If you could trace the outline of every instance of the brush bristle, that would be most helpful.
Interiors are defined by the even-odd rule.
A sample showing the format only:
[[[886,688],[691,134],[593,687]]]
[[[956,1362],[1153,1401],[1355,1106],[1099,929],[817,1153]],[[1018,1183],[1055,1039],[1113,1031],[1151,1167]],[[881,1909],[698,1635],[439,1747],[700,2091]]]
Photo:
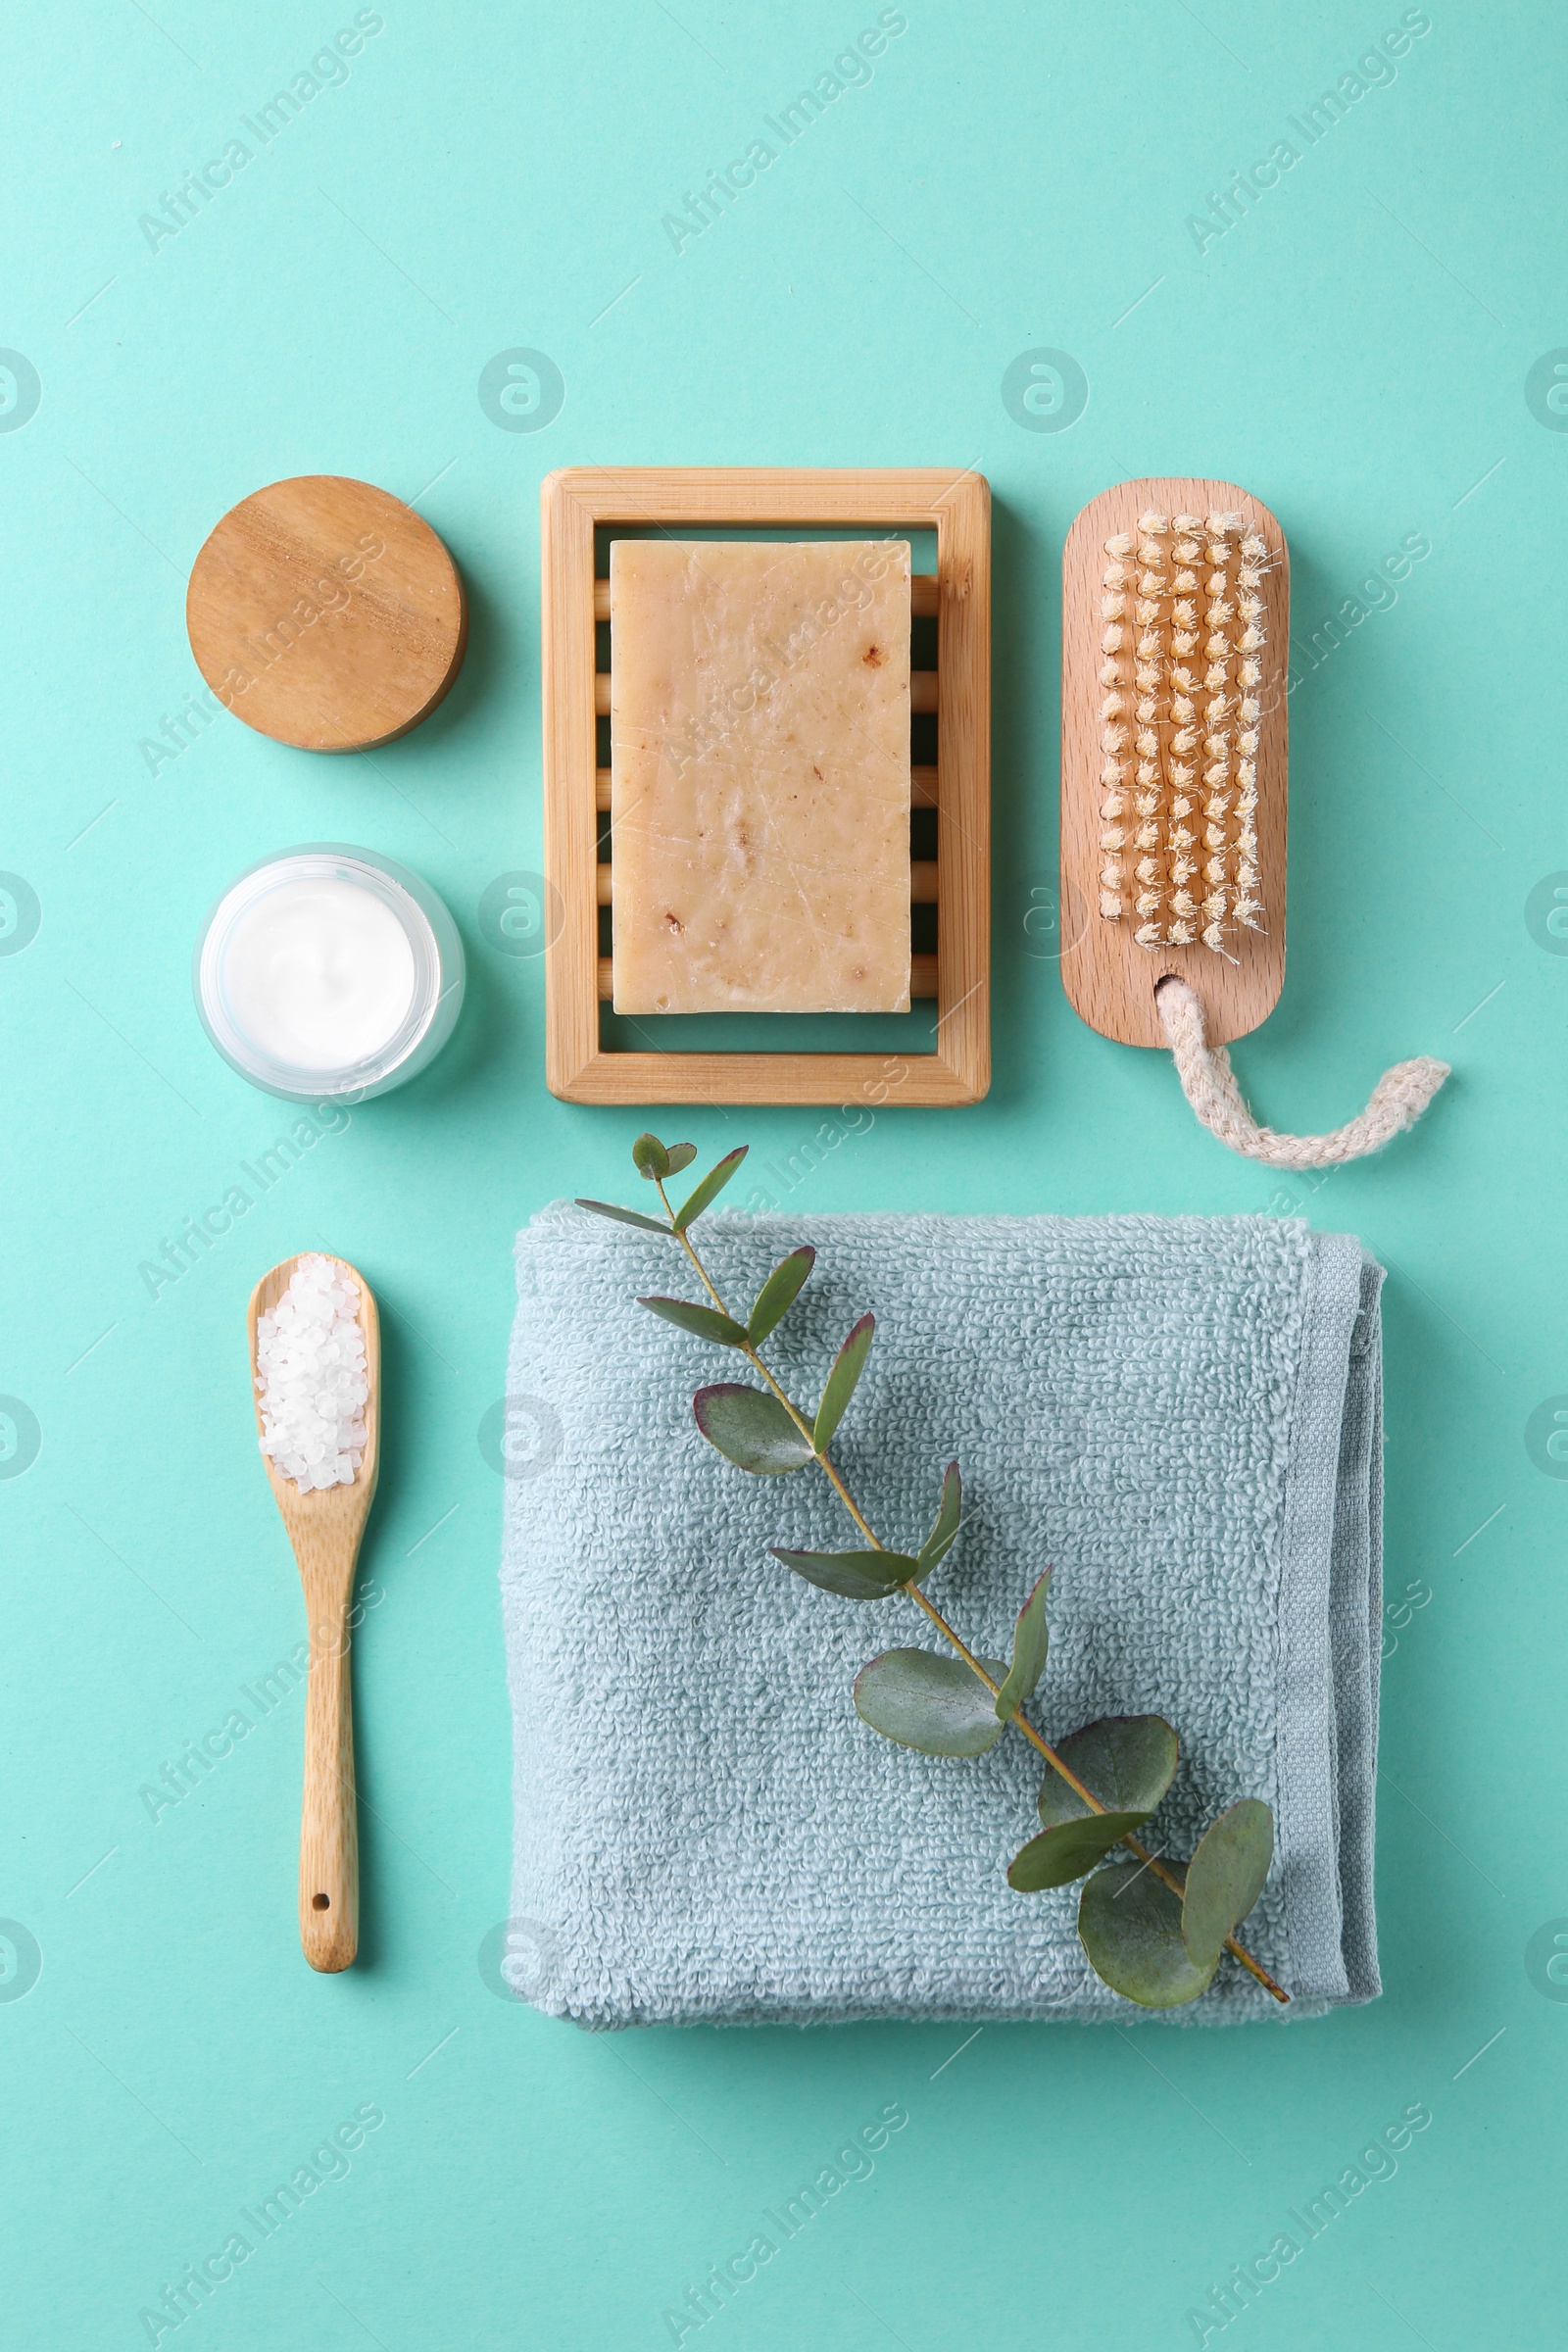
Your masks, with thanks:
[[[1104,542],[1105,563],[1102,578],[1102,650],[1106,658],[1100,673],[1104,692],[1101,709],[1101,834],[1100,911],[1103,920],[1120,920],[1125,910],[1123,892],[1125,873],[1122,853],[1126,845],[1126,831],[1119,821],[1125,812],[1131,761],[1127,758],[1128,731],[1123,721],[1127,707],[1122,666],[1117,658],[1123,647],[1131,539],[1126,533],[1113,535]]]
[[[1139,516],[1135,531],[1106,538],[1102,601],[1100,907],[1104,920],[1136,916],[1135,939],[1144,947],[1202,945],[1233,961],[1238,928],[1265,929],[1258,866],[1256,765],[1266,612],[1260,592],[1269,558],[1265,542],[1239,512],[1167,514],[1152,508]]]

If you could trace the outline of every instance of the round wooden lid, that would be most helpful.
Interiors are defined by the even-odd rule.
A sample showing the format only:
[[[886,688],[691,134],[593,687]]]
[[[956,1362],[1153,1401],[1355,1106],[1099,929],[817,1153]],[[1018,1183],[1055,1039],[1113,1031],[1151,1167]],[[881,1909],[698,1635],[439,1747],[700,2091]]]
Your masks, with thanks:
[[[274,740],[313,751],[348,752],[374,747],[411,730],[442,701],[461,667],[466,641],[467,612],[459,572],[442,540],[413,509],[380,488],[348,477],[298,476],[254,492],[223,516],[203,545],[189,578],[186,624],[196,662],[215,696],[247,724]]]

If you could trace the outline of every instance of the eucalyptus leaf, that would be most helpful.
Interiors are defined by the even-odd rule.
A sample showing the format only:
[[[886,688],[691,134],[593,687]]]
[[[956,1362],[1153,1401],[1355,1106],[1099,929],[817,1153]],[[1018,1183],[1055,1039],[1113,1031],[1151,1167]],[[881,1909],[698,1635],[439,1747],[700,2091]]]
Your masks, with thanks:
[[[574,1204],[592,1212],[636,1228],[667,1236],[672,1232],[671,1226],[616,1205],[579,1198]]]
[[[815,1259],[815,1250],[809,1246],[804,1246],[786,1256],[762,1285],[752,1309],[747,1326],[752,1345],[760,1347],[783,1318],[810,1273]]]
[[[1252,1909],[1267,1879],[1273,1856],[1274,1833],[1271,1809],[1258,1799],[1243,1799],[1211,1822],[1188,1867],[1181,1927],[1187,1952],[1194,1966],[1214,1968],[1225,1940]]]
[[[1046,1667],[1049,1642],[1046,1602],[1052,1571],[1049,1566],[1037,1581],[1015,1622],[1012,1664],[994,1703],[996,1715],[1008,1722],[1034,1691]]]
[[[721,1158],[704,1179],[700,1181],[674,1217],[674,1231],[682,1234],[705,1210],[736,1172],[749,1148],[743,1145]]]
[[[864,1721],[889,1740],[925,1753],[954,1757],[982,1755],[1001,1739],[1006,1727],[997,1721],[990,1692],[962,1662],[912,1648],[898,1648],[872,1659],[857,1676],[853,1701]],[[980,1660],[998,1682],[1006,1672],[1000,1660]]]
[[[634,1165],[645,1180],[654,1181],[666,1177],[670,1171],[669,1154],[661,1140],[648,1131],[636,1138],[632,1148]]]
[[[1125,1998],[1148,2008],[1182,2006],[1203,1992],[1214,1973],[1214,1964],[1196,1966],[1183,1942],[1181,1901],[1149,1868],[1131,1860],[1100,1869],[1087,1882],[1079,1902],[1078,1932],[1088,1959],[1102,1980]]]
[[[1085,1814],[1043,1831],[1024,1845],[1007,1868],[1008,1883],[1018,1891],[1034,1892],[1066,1885],[1094,1868],[1128,1832],[1138,1829],[1149,1817],[1142,1811],[1124,1811],[1101,1815]]]
[[[822,1589],[856,1600],[882,1600],[903,1588],[917,1572],[916,1560],[896,1552],[869,1550],[834,1552],[800,1551],[770,1545],[773,1554],[804,1579]]]
[[[692,1163],[696,1156],[696,1146],[690,1143],[683,1143],[667,1148],[667,1174],[672,1175],[679,1172]]]
[[[961,1506],[961,1483],[959,1465],[955,1461],[949,1465],[944,1477],[937,1518],[918,1555],[923,1575],[930,1573],[946,1555],[959,1531]]]
[[[820,1400],[814,1427],[815,1447],[819,1454],[826,1450],[848,1407],[864,1366],[874,1334],[874,1316],[866,1314],[858,1321],[842,1346],[831,1369]]]
[[[703,1434],[730,1462],[756,1475],[778,1476],[802,1467],[813,1458],[810,1445],[775,1396],[742,1384],[717,1384],[701,1389],[693,1398],[694,1415]]]
[[[1056,1743],[1057,1754],[1105,1807],[1140,1812],[1145,1819],[1158,1806],[1174,1775],[1178,1754],[1177,1736],[1166,1721],[1157,1715],[1101,1718]],[[1037,1801],[1040,1818],[1048,1830],[1066,1821],[1092,1817],[1090,1810],[1059,1773],[1047,1771]]]
[[[747,1331],[726,1314],[701,1304],[659,1296],[639,1298],[637,1302],[663,1319],[701,1338],[726,1346],[739,1348],[747,1345]]]

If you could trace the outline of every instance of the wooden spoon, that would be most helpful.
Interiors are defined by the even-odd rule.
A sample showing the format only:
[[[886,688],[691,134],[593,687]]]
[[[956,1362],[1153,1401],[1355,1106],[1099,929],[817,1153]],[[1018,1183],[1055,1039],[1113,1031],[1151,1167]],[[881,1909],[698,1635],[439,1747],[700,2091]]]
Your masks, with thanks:
[[[313,1968],[327,1973],[345,1970],[356,1957],[359,1903],[357,1815],[352,1718],[349,1613],[358,1552],[378,1478],[379,1322],[373,1296],[363,1276],[346,1261],[333,1257],[330,1262],[359,1287],[368,1392],[363,1414],[368,1437],[353,1484],[305,1493],[265,1454],[264,1465],[297,1559],[307,1607],[310,1644],[299,1880],[300,1934],[304,1955]],[[260,1394],[256,1390],[258,1317],[281,1299],[301,1259],[295,1255],[274,1266],[257,1285],[249,1302],[248,1327],[258,1433],[261,1429]]]

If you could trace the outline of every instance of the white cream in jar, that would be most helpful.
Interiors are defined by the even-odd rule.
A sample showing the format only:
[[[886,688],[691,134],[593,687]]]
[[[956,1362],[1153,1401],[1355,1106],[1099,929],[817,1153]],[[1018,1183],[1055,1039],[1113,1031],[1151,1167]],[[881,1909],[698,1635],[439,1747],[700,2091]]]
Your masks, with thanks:
[[[198,1008],[213,1043],[252,1084],[300,1100],[350,1095],[362,1099],[403,1083],[427,1064],[454,1025],[464,987],[463,948],[447,908],[418,877],[393,862],[342,845],[311,845],[281,854],[242,875],[214,906],[198,943],[192,974]]]

